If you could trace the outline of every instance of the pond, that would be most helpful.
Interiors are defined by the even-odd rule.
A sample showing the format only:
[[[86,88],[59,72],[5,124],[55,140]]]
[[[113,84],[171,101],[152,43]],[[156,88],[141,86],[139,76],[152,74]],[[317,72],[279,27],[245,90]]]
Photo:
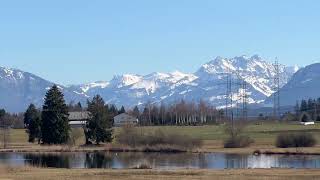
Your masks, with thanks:
[[[285,155],[261,155],[257,156],[253,155],[239,154],[209,153],[204,154],[186,153],[116,153],[97,152],[93,153],[77,152],[75,153],[0,153],[0,165],[14,166],[29,166],[63,168],[109,168],[115,169],[132,168],[142,164],[147,164],[156,169],[171,169],[184,168],[207,169],[236,169],[259,168],[320,168],[320,156],[306,155],[293,155],[289,156]]]

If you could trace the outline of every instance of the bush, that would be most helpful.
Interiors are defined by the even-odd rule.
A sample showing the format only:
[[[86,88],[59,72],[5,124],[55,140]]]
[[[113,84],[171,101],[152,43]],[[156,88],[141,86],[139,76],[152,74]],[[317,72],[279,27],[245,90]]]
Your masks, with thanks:
[[[315,145],[316,144],[316,140],[312,134],[303,132],[304,133],[285,133],[279,134],[276,140],[276,147],[282,148],[297,147],[311,147]]]
[[[173,147],[181,149],[185,149],[190,150],[201,146],[202,143],[201,140],[185,135],[180,134],[171,132],[164,132],[163,130],[159,129],[153,132],[146,132],[141,128],[139,128],[127,126],[128,127],[123,127],[117,137],[117,142],[121,144],[130,146],[131,147],[139,147],[143,146],[148,148],[151,149],[154,147]]]
[[[254,140],[249,137],[250,136],[243,135],[243,131],[244,131],[247,125],[247,122],[243,121],[238,121],[233,123],[228,123],[225,128],[225,133],[229,135],[229,138],[224,141],[224,147],[227,148],[242,148],[250,146],[253,142],[254,144]]]
[[[246,136],[240,135],[242,136],[237,136],[231,137],[226,140],[225,139],[224,146],[226,148],[242,148],[250,146],[253,142],[254,144],[254,140],[247,136]]]

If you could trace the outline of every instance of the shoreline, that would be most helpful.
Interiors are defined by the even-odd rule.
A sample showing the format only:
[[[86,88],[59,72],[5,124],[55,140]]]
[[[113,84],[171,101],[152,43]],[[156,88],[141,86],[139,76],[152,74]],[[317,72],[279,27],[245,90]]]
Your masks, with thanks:
[[[320,155],[320,148],[316,146],[316,147],[301,148],[297,150],[296,148],[260,148],[255,146],[246,148],[220,148],[210,149],[202,148],[195,150],[190,151],[190,150],[181,149],[175,148],[171,148],[171,147],[167,149],[162,147],[161,148],[155,147],[138,147],[140,148],[121,147],[117,146],[113,147],[107,146],[109,145],[103,146],[71,146],[73,147],[57,145],[47,146],[42,145],[40,146],[36,146],[25,148],[14,148],[0,149],[0,153],[73,153],[82,152],[86,153],[103,152],[119,153],[123,152],[142,153],[200,153],[198,154],[205,153],[203,154],[212,153],[239,154],[265,155]]]
[[[124,169],[120,170],[114,169],[66,169],[48,168],[26,167],[16,168],[4,167],[0,167],[0,179],[11,179],[36,180],[49,179],[47,180],[56,179],[75,179],[79,180],[96,179],[117,179],[121,180],[140,179],[182,179],[186,180],[201,179],[207,180],[212,179],[235,179],[240,180],[265,179],[282,180],[291,179],[295,180],[314,179],[320,179],[320,171],[317,169],[232,169],[214,170],[204,169],[200,170],[196,169],[161,170],[153,169]]]

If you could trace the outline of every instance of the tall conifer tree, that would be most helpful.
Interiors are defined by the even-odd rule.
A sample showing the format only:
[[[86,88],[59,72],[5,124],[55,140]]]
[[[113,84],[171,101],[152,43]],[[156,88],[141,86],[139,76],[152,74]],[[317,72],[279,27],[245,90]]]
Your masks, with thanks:
[[[36,109],[35,105],[34,104],[30,104],[28,108],[24,114],[24,121],[26,128],[27,126],[27,131],[29,135],[29,139],[28,141],[33,143],[36,139],[38,139],[38,143],[40,143],[41,133],[41,122],[40,111]]]
[[[108,110],[107,106],[105,104],[104,100],[98,95],[97,95],[93,97],[92,101],[88,101],[88,110],[90,113],[91,118],[89,120],[86,125],[85,131],[86,139],[87,143],[92,143],[94,142],[98,144],[101,142],[111,142],[113,138],[112,137],[112,117]]]
[[[119,114],[126,113],[126,110],[125,110],[124,106],[122,106],[118,113]]]
[[[69,138],[69,136],[70,128],[68,118],[68,108],[65,102],[63,93],[60,91],[56,85],[55,85],[46,93],[45,100],[43,107],[41,128],[42,136],[42,142],[46,144],[62,144],[67,142]]]

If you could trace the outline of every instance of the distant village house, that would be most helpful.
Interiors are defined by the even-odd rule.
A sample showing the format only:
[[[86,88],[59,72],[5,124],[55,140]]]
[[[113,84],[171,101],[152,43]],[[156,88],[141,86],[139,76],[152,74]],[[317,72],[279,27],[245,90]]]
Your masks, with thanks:
[[[71,127],[72,128],[76,128],[83,127],[86,123],[89,120],[90,116],[88,111],[80,111],[78,112],[69,112],[69,124]]]
[[[121,114],[120,114],[114,117],[114,126],[118,126],[119,128],[119,126],[130,125],[137,125],[139,121],[136,117],[126,114],[127,113],[123,113]]]

